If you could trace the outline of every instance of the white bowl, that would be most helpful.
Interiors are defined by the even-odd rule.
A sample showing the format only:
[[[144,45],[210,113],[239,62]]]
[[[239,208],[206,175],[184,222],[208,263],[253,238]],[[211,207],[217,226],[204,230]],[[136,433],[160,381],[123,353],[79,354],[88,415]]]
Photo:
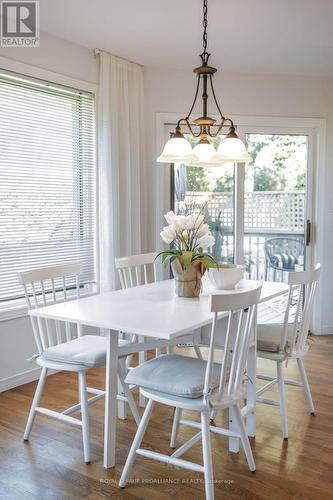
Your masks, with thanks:
[[[221,289],[234,289],[237,284],[243,277],[245,270],[245,266],[239,265],[225,265],[221,264],[219,268],[210,268],[207,273],[210,280],[214,288]]]

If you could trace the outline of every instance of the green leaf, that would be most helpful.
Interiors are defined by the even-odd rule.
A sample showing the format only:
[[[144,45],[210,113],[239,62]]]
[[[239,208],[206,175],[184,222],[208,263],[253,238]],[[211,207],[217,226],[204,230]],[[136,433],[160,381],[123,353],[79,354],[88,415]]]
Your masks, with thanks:
[[[210,254],[206,253],[202,253],[200,254],[196,254],[194,255],[192,260],[198,260],[203,264],[206,269],[208,269],[211,267],[218,267],[218,264],[216,258]]]
[[[171,254],[169,255],[164,256],[164,258],[162,258],[163,265],[164,263],[165,265],[169,263],[178,256],[174,254]]]
[[[160,257],[163,264],[166,264],[168,261],[168,259],[175,257],[181,253],[177,250],[169,249],[171,250],[166,250],[159,253],[157,255],[155,258],[155,260]]]
[[[192,261],[193,253],[194,252],[188,251],[184,251],[181,256],[184,264],[184,268],[187,270],[190,266]]]

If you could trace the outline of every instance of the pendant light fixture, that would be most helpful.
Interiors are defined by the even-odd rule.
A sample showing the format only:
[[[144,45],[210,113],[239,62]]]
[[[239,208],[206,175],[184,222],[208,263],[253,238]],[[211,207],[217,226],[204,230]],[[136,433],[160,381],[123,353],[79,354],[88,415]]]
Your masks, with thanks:
[[[236,133],[236,127],[231,119],[224,116],[218,103],[215,93],[213,83],[213,76],[217,69],[207,64],[210,55],[207,51],[207,0],[203,0],[203,51],[200,55],[202,64],[193,71],[197,76],[197,85],[193,103],[187,116],[178,120],[175,132],[170,134],[171,138],[166,143],[162,153],[157,159],[158,162],[165,163],[183,163],[190,166],[202,166],[206,167],[217,166],[230,162],[248,162],[252,160],[246,149],[245,144],[239,138]],[[217,121],[207,115],[207,107],[209,96],[208,94],[209,88],[210,87],[212,97],[220,117],[216,132],[213,132],[212,128]],[[200,87],[202,87],[202,116],[196,119],[191,122],[191,116],[198,98]],[[228,131],[224,139],[222,139],[216,152],[209,139],[217,137],[224,127],[228,127]],[[186,127],[188,132],[192,138],[198,138],[200,142],[192,149],[191,145],[184,136],[181,129],[182,124]]]

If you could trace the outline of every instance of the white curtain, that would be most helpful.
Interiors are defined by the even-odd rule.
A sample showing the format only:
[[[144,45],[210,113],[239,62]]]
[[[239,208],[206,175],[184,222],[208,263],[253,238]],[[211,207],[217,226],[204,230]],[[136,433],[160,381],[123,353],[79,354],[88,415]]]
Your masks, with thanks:
[[[99,55],[99,92],[97,114],[98,193],[99,247],[100,286],[102,292],[118,288],[118,280],[115,272],[114,263],[115,257],[141,253],[141,204],[140,187],[144,173],[144,135],[143,100],[143,71],[142,67],[111,55],[102,51]]]

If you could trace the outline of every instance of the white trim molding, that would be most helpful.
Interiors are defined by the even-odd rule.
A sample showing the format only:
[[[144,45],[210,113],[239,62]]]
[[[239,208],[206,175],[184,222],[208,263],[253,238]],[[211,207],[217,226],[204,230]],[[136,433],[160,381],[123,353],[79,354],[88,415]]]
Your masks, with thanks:
[[[333,325],[324,325],[320,330],[316,330],[313,332],[315,336],[316,335],[333,335]]]
[[[0,56],[0,68],[3,69],[24,75],[58,84],[67,86],[96,94],[98,89],[98,85],[91,82],[76,79],[63,74],[57,73],[12,59]]]
[[[0,393],[19,386],[29,383],[38,379],[40,374],[41,368],[37,367],[30,370],[24,371],[11,376],[6,378],[0,379]]]

